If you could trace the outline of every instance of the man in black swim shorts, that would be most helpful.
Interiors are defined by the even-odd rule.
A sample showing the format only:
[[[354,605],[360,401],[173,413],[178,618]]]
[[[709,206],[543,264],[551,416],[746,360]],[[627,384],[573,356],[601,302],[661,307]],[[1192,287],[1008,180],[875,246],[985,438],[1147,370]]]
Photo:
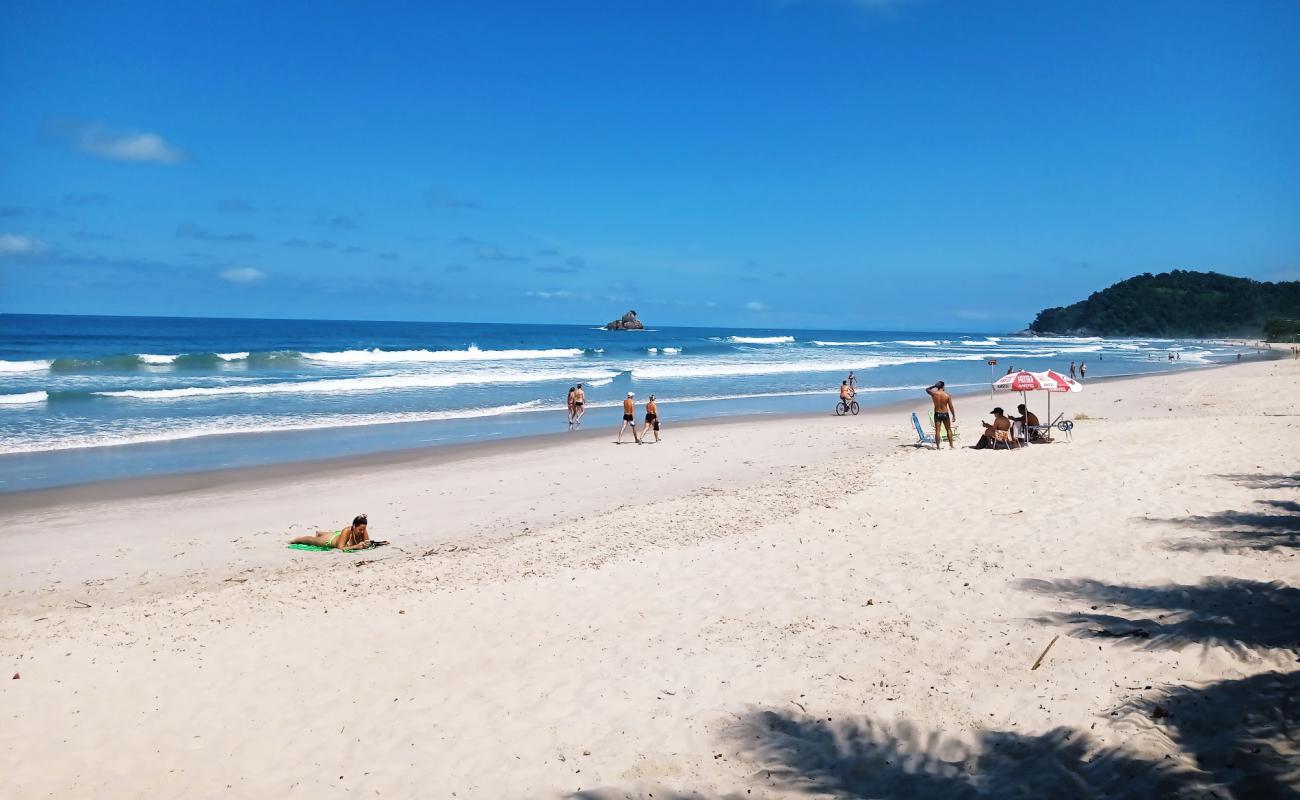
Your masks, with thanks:
[[[637,433],[635,422],[635,404],[633,392],[628,392],[623,404],[623,419],[618,436],[618,443],[621,443],[621,438],[630,423],[633,437],[639,445],[641,440]]]

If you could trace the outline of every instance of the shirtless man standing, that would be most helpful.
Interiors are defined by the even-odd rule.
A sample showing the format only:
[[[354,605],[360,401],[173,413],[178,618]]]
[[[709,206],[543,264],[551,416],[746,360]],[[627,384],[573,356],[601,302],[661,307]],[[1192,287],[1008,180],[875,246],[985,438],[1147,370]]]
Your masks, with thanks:
[[[572,425],[576,427],[580,427],[582,417],[585,411],[585,395],[582,384],[578,383],[575,388],[572,398],[572,409],[573,413],[572,420]]]
[[[955,422],[956,415],[955,408],[951,396],[944,390],[944,381],[940,381],[925,390],[932,400],[934,407],[935,436],[936,450],[941,449],[940,428],[941,424],[947,433],[947,439],[951,449],[955,449],[951,425]]]
[[[623,404],[623,419],[618,436],[618,443],[621,444],[621,438],[630,423],[634,438],[639,445],[641,440],[637,433],[635,421],[635,401],[633,392],[628,392]]]
[[[657,411],[657,405],[655,395],[651,394],[648,399],[645,408],[644,426],[641,432],[640,440],[644,441],[648,432],[653,428],[654,439],[655,443],[660,443],[660,422]]]

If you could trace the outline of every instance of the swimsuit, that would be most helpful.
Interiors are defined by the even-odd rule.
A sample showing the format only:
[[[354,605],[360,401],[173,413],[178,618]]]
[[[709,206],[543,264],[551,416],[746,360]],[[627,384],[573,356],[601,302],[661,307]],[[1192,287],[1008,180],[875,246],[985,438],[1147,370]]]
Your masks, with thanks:
[[[625,413],[623,416],[623,421],[629,421],[634,422],[634,415]]]
[[[949,412],[934,412],[934,418],[935,422],[949,422]]]
[[[336,540],[342,535],[342,531],[338,531],[329,540],[326,547],[333,547]]]

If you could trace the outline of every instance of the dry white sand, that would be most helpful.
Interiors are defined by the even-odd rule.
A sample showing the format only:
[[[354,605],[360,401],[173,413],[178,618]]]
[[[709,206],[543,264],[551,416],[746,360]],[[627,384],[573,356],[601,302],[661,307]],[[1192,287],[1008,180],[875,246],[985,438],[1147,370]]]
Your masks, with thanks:
[[[0,544],[0,773],[4,797],[650,797],[1004,797],[1297,796],[1300,627],[1300,413],[1298,364],[1280,361],[1098,384],[1053,405],[1079,417],[1073,441],[1007,453],[917,450],[905,413],[773,420],[666,429],[663,445],[615,447],[603,436],[430,462],[406,462],[164,495],[77,502],[9,513]],[[310,525],[337,527],[362,510],[392,547],[356,554],[290,552],[283,543]],[[972,444],[989,399],[958,400],[963,443]]]

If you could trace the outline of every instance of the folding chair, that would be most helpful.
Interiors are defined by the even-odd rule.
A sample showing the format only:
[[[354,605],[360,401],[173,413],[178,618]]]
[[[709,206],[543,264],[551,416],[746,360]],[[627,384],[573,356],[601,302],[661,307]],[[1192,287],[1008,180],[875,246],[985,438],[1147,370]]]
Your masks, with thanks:
[[[926,433],[923,429],[916,413],[911,413],[911,419],[918,437],[918,445],[933,444],[937,446],[937,442],[935,441],[934,437]]]

